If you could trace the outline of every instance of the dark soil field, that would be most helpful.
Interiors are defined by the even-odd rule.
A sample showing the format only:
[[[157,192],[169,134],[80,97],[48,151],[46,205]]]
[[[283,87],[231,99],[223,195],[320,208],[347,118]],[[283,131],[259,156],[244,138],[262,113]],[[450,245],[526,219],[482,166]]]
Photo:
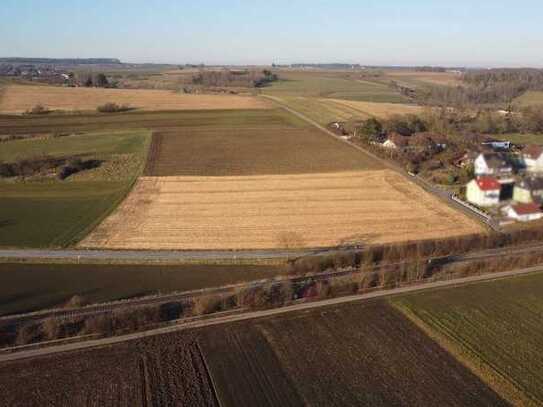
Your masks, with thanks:
[[[0,386],[2,390],[0,406],[12,407],[47,406],[90,406],[94,407],[123,406],[129,407],[146,406],[217,406],[216,400],[206,368],[197,344],[189,334],[157,337],[101,349],[71,353],[58,357],[45,357],[38,360],[25,361],[14,364],[8,363],[0,367]]]
[[[382,165],[377,161],[334,139],[316,129],[297,129],[290,127],[269,127],[264,126],[257,128],[236,128],[228,127],[217,129],[182,128],[172,131],[154,133],[153,140],[145,175],[154,176],[190,175],[195,176],[221,176],[318,173],[381,169]]]
[[[126,265],[69,265],[47,264],[0,264],[0,315],[4,315],[34,311],[63,305],[74,295],[80,296],[89,303],[96,303],[160,293],[168,293],[176,291],[185,291],[231,284],[273,277],[282,272],[281,266],[220,265],[199,265],[157,266],[143,265],[138,266]]]
[[[543,405],[543,274],[534,275],[472,285],[465,287],[427,292],[395,299],[393,303],[432,332],[438,334],[444,346],[458,354],[483,377],[495,383],[497,389],[507,395],[515,405]]]
[[[459,406],[474,405],[497,406],[506,404],[480,380],[394,309],[381,302],[373,302],[317,310],[307,313],[291,314],[282,318],[276,318],[258,324],[304,401],[310,405],[333,406],[356,405],[379,406]]]
[[[0,406],[80,405],[99,406],[171,406],[175,405],[202,406],[217,405],[217,396],[221,406],[276,406],[303,405],[326,406],[503,406],[508,405],[479,379],[434,342],[399,312],[384,302],[371,302],[329,307],[265,319],[205,328],[188,332],[157,336],[103,348],[7,363],[0,367],[0,381],[3,391]]]

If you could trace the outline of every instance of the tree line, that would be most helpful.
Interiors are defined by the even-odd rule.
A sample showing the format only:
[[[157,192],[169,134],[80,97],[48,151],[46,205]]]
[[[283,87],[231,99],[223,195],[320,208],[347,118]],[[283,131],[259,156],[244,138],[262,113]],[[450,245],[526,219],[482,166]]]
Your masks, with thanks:
[[[489,104],[498,104],[507,107],[512,104],[514,99],[529,91],[543,91],[543,70],[539,69],[491,69],[489,70],[470,70],[465,72],[462,77],[463,85],[455,87],[429,86],[417,91],[417,98],[419,102],[429,105],[454,106],[469,106]]]

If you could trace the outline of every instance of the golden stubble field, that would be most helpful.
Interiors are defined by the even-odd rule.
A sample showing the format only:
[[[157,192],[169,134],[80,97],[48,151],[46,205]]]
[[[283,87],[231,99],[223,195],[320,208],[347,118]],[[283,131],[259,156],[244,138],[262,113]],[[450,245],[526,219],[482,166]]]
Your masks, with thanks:
[[[41,103],[50,110],[81,111],[95,110],[98,106],[111,102],[123,105],[128,105],[133,108],[150,111],[185,110],[232,109],[265,109],[271,107],[269,102],[257,98],[233,95],[194,95],[182,94],[166,90],[126,89],[71,88],[67,87],[39,86],[30,86],[12,85],[5,88],[0,99],[0,113],[22,113]]]
[[[80,243],[81,247],[132,249],[256,249],[310,247],[323,247],[352,242],[371,243],[383,243],[444,237],[480,232],[481,228],[477,223],[452,209],[393,171],[386,170],[315,174],[223,177],[142,177],[124,203],[92,233]]]

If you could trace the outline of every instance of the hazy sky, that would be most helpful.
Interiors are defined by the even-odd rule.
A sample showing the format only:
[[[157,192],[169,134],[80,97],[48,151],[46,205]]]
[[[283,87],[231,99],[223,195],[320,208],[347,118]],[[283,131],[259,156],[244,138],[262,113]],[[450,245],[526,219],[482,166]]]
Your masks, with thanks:
[[[342,0],[330,1],[308,0],[245,1],[237,0],[195,0],[191,1],[155,0],[0,0],[0,56],[53,57],[116,57],[127,62],[207,63],[234,64],[260,64],[302,62],[345,62],[372,65],[524,66],[543,66],[543,0],[450,0]]]

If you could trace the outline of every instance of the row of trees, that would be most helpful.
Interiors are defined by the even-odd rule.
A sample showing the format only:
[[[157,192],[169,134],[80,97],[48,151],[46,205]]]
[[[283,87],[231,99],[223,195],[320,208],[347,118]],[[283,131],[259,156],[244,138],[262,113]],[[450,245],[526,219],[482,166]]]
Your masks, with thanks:
[[[437,86],[431,86],[417,90],[417,97],[420,102],[429,105],[434,105],[463,107],[485,104],[498,104],[504,106],[508,106],[518,97],[530,90],[543,90],[543,70],[535,69],[493,69],[491,70],[474,70],[465,72],[462,78],[464,86],[451,87]]]
[[[411,136],[416,133],[429,132],[446,135],[487,134],[499,134],[526,133],[539,134],[543,133],[543,107],[533,106],[521,109],[520,112],[506,114],[489,110],[481,110],[476,113],[466,110],[445,108],[435,109],[428,109],[421,115],[415,115],[393,116],[387,119],[381,120],[374,118],[369,119],[361,123],[356,134],[362,137],[366,137],[394,132],[406,136]]]
[[[245,87],[249,88],[258,87],[262,87],[278,79],[277,75],[268,70],[259,71],[255,70],[246,70],[240,71],[228,70],[202,70],[192,78],[192,83],[195,85],[200,85],[206,87]]]

